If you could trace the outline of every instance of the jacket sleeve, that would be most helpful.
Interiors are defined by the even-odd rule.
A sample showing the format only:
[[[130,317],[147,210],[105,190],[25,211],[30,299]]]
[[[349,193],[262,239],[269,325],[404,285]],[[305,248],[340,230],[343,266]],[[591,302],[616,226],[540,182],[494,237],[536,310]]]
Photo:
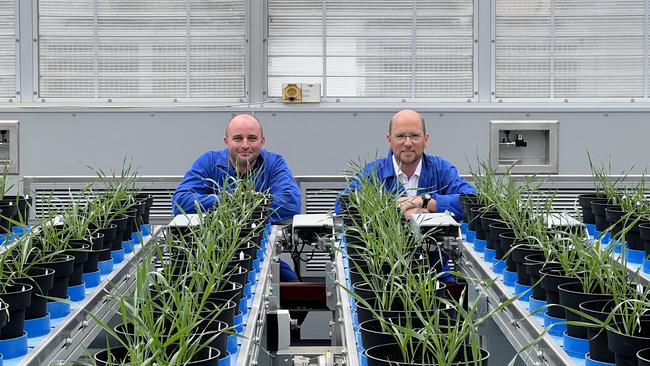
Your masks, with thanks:
[[[459,194],[476,193],[476,189],[463,179],[458,173],[457,169],[449,162],[441,159],[439,174],[439,190],[433,194],[437,204],[437,212],[443,212],[446,210],[453,213],[455,218],[459,221],[463,219],[463,210],[459,198]]]
[[[348,194],[350,192],[356,191],[359,188],[361,177],[377,176],[379,174],[377,170],[381,169],[380,160],[376,160],[376,161],[366,164],[361,171],[358,172],[349,180],[348,185],[345,189],[338,194],[335,203],[334,211],[338,215],[342,213],[341,202],[340,203],[341,196]]]
[[[183,179],[177,188],[172,198],[172,208],[174,216],[185,212],[186,214],[196,213],[196,206],[197,202],[201,205],[202,209],[206,211],[212,208],[218,199],[216,192],[211,180],[216,178],[210,176],[210,160],[206,154],[204,154],[196,160],[186,173]]]
[[[282,157],[278,157],[273,166],[270,177],[270,192],[272,196],[272,202],[270,220],[272,224],[278,223],[293,218],[293,216],[300,213],[301,209],[301,194],[297,183],[293,177],[292,173],[285,161]]]

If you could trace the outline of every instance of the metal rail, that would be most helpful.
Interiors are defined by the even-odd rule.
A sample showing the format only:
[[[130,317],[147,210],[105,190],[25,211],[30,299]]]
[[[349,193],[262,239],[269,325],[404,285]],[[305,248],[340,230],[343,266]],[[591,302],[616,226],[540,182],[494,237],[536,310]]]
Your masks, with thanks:
[[[338,301],[336,302],[338,318],[334,320],[335,325],[338,329],[336,330],[342,339],[343,351],[343,355],[346,361],[345,366],[359,366],[360,362],[358,352],[359,347],[357,345],[352,318],[351,307],[349,295],[341,286],[346,286],[345,267],[344,269],[342,252],[338,251],[335,257],[334,269],[336,276],[336,292]]]
[[[533,342],[539,342],[519,355],[527,365],[534,366],[542,365],[557,366],[574,365],[574,361],[553,338],[550,334],[543,334],[544,329],[523,306],[521,301],[517,301],[501,311],[494,314],[492,318],[516,351],[520,351]],[[499,281],[495,281],[489,288],[486,283],[497,276],[482,259],[478,253],[473,250],[470,244],[463,242],[463,257],[460,264],[460,270],[473,278],[482,279],[481,283],[471,290],[480,297],[484,297],[486,307],[491,308],[514,296],[511,290],[507,289],[505,285]]]
[[[269,297],[278,295],[273,293],[271,270],[272,264],[275,259],[275,243],[278,227],[273,225],[267,245],[265,256],[259,275],[259,279],[256,285],[256,290],[245,328],[236,362],[236,366],[248,366],[258,364],[259,352],[263,351],[261,342],[263,338],[266,316],[269,309]]]

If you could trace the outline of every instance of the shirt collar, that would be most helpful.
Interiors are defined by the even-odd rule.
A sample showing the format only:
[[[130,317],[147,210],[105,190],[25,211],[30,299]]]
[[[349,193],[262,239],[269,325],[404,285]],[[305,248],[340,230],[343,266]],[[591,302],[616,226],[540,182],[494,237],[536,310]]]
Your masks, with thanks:
[[[393,154],[392,159],[395,175],[398,177],[402,176],[402,175],[408,179],[404,173],[401,170],[396,160],[394,155]],[[413,175],[417,178],[419,178],[421,173],[422,165],[422,159],[423,161],[422,157],[419,161],[415,171]]]

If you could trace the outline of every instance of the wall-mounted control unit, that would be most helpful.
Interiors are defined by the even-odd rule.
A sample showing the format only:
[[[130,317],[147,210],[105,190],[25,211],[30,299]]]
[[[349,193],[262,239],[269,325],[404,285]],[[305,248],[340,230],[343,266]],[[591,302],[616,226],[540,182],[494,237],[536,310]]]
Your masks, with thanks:
[[[7,169],[7,174],[19,174],[19,122],[14,120],[5,120],[0,122],[0,169]]]
[[[282,101],[285,103],[320,103],[321,99],[321,84],[317,83],[289,83],[283,84],[282,91]]]
[[[512,173],[529,174],[558,174],[559,153],[558,149],[559,143],[559,121],[532,120],[528,121],[501,121],[490,121],[490,158],[491,166],[501,173],[512,167]]]

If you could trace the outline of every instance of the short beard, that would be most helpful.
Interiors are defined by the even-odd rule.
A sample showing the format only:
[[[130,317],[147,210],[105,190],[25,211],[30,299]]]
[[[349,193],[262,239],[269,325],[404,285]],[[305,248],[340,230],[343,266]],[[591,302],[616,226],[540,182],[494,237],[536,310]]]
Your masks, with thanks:
[[[413,164],[417,162],[421,157],[422,156],[418,157],[416,154],[415,156],[413,160],[414,161],[409,162],[402,159],[402,153],[400,153],[396,158],[398,165],[405,164]]]

